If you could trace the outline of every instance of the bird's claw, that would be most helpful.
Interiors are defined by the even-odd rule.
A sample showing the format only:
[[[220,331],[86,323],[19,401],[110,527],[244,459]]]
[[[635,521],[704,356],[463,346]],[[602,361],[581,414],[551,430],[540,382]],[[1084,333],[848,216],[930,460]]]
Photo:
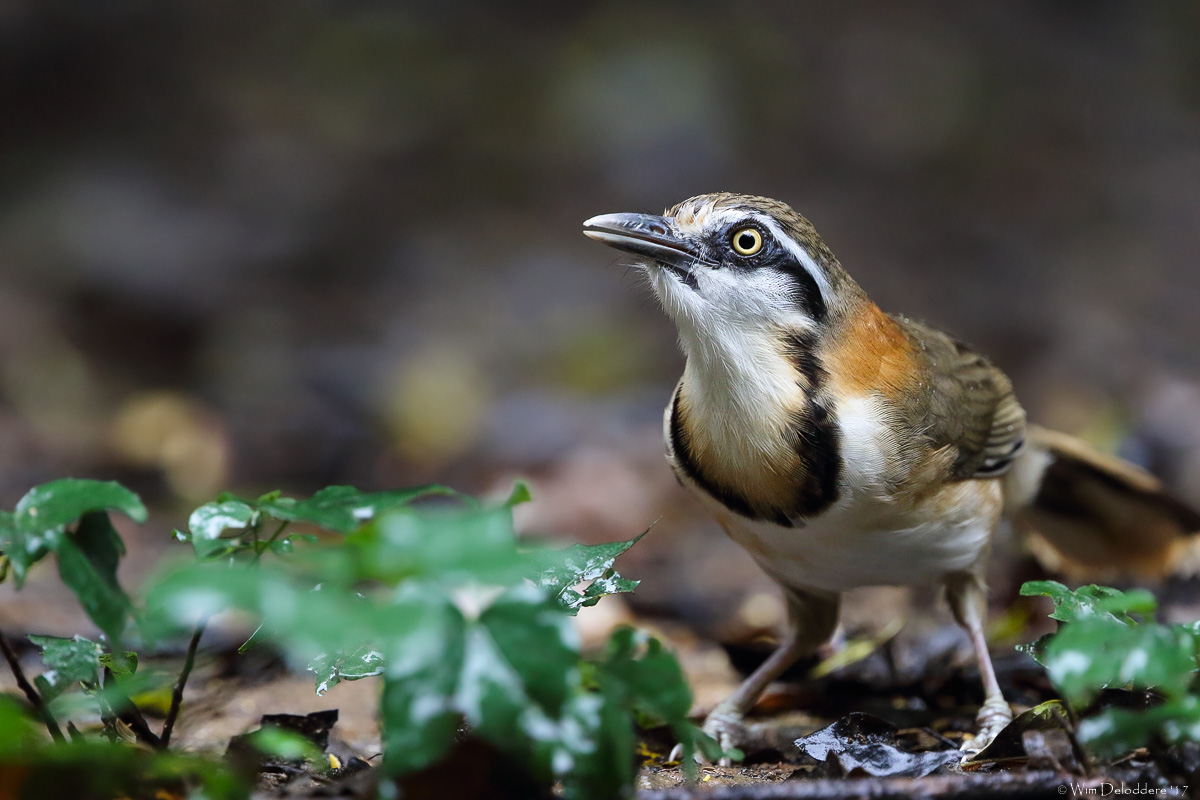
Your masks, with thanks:
[[[973,758],[989,745],[1002,730],[1012,721],[1013,717],[1010,707],[1004,701],[989,701],[982,706],[977,716],[977,723],[979,730],[975,736],[964,741],[961,747],[964,762]]]
[[[746,728],[743,715],[731,710],[724,709],[718,706],[706,719],[701,728],[702,732],[716,741],[723,753],[736,748],[746,739]],[[668,761],[675,762],[683,759],[684,751],[682,744],[675,744],[668,757]],[[693,759],[700,764],[709,763],[699,747],[693,751]],[[729,757],[721,757],[716,762],[717,766],[728,767],[733,763]]]

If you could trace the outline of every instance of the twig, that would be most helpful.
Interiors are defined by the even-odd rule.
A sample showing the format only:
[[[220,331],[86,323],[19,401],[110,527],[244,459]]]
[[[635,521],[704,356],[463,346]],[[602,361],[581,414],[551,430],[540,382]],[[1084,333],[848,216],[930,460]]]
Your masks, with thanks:
[[[56,721],[38,693],[25,677],[15,653],[1,631],[0,633],[0,647],[7,662],[16,679],[18,685],[44,722],[51,736],[57,744],[66,741]]]
[[[269,547],[282,533],[286,529],[290,523],[289,521],[282,521],[278,527],[267,541],[261,545],[261,550],[256,540],[255,545],[256,552],[250,563],[251,567],[258,562]]]
[[[181,705],[184,688],[193,668],[197,649],[201,638],[205,630],[208,620],[206,617],[197,626],[189,643],[184,663],[179,676],[173,688],[170,706],[164,725],[159,745],[162,749],[166,749],[169,745],[172,733]]]

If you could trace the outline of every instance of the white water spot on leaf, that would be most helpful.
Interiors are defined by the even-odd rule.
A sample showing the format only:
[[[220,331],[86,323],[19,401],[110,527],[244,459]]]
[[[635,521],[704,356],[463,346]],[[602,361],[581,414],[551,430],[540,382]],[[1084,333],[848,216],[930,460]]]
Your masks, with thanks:
[[[1048,669],[1051,675],[1051,679],[1056,683],[1060,683],[1065,679],[1085,673],[1092,663],[1092,657],[1087,653],[1076,650],[1059,653]]]
[[[1122,662],[1120,672],[1120,679],[1126,682],[1135,680],[1146,666],[1149,664],[1149,654],[1144,648],[1138,648],[1130,651]]]
[[[410,708],[410,722],[416,725],[420,725],[438,716],[446,710],[446,705],[443,698],[430,693],[421,692],[415,697]]]

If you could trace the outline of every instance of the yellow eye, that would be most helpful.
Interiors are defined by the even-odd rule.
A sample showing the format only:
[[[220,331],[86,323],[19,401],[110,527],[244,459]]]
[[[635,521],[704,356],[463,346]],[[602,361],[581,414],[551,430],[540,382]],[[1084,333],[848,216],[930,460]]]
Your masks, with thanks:
[[[734,233],[731,240],[732,246],[736,253],[743,256],[751,256],[756,254],[763,248],[763,239],[761,234],[754,228],[747,227],[739,230]]]

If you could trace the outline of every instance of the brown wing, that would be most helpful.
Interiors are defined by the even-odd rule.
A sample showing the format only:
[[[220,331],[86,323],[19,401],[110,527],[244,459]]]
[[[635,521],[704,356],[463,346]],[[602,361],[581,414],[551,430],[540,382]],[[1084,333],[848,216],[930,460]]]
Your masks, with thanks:
[[[953,448],[957,453],[952,462],[952,477],[960,479],[988,477],[1005,473],[1023,446],[1025,435],[1025,413],[1015,396],[1009,378],[984,357],[942,331],[901,317],[892,317],[925,357],[923,386],[918,386],[906,411],[915,426],[924,431],[925,439],[936,448]]]
[[[1041,537],[1030,540],[1031,548],[1047,566],[1076,578],[1095,579],[1115,573],[1157,577],[1173,571],[1191,575],[1200,572],[1196,534],[1200,531],[1200,513],[1170,494],[1153,475],[1112,455],[1102,453],[1072,436],[1030,425],[1026,452],[1005,480],[1006,500],[1015,509],[1018,526]]]

